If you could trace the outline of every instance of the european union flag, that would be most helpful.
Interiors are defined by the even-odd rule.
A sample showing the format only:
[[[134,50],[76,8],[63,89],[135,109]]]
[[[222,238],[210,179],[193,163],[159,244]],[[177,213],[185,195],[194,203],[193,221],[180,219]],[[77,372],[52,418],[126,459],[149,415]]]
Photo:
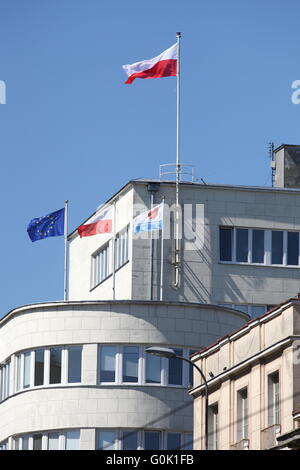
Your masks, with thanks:
[[[39,218],[35,218],[31,220],[27,228],[28,234],[32,242],[49,237],[58,236],[64,235],[64,228],[65,208],[59,210]]]

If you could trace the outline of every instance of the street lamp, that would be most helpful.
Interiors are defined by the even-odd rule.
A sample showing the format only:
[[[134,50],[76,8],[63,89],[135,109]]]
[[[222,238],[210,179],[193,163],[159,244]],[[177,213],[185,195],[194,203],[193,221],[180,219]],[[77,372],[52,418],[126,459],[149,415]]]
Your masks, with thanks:
[[[206,378],[203,372],[195,363],[188,359],[182,356],[177,355],[173,349],[165,347],[160,347],[149,347],[145,349],[145,352],[155,356],[164,357],[169,359],[172,358],[176,358],[187,362],[197,369],[201,376],[203,380],[205,388],[205,449],[208,450],[208,386]]]

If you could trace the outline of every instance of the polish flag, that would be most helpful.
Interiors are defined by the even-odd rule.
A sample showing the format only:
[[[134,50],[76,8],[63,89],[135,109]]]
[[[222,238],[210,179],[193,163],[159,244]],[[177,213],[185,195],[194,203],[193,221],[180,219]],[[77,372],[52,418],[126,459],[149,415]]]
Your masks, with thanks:
[[[158,78],[177,75],[178,46],[177,43],[168,49],[163,52],[159,55],[154,58],[128,65],[124,65],[122,66],[126,73],[128,78],[125,84],[131,84],[135,78]]]
[[[98,214],[93,216],[84,224],[78,227],[78,232],[81,238],[98,234],[107,233],[111,233],[112,231],[113,207],[114,206],[110,206]]]

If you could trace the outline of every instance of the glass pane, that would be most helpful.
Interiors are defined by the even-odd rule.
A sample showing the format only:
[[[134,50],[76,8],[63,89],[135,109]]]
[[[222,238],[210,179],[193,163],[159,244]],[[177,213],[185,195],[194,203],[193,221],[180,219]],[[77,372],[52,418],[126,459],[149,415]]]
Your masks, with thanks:
[[[136,346],[127,346],[123,348],[123,382],[137,383],[138,381],[138,366],[139,352],[139,348]]]
[[[123,433],[123,450],[137,450],[138,444],[138,433],[135,431],[128,431]]]
[[[20,390],[21,384],[21,356],[17,356],[17,376],[16,381],[17,379],[16,389],[17,391]]]
[[[41,450],[42,448],[42,434],[37,434],[33,436],[33,450]]]
[[[98,435],[98,438],[97,449],[106,450],[115,450],[116,432],[114,431],[99,431],[97,435]]]
[[[50,384],[60,383],[61,381],[61,364],[62,348],[58,347],[56,348],[50,348]]]
[[[69,347],[68,350],[68,382],[71,383],[77,383],[81,382],[81,371],[82,351],[82,347],[80,346],[75,346],[73,347]]]
[[[157,356],[153,356],[149,354],[146,354],[146,382],[149,383],[160,383],[161,381],[161,358]]]
[[[167,436],[167,450],[177,450],[181,449],[181,437],[180,433],[168,433]]]
[[[193,386],[193,377],[194,371],[194,367],[190,362],[189,367],[189,386]],[[190,350],[189,353],[189,359],[191,355],[199,351],[197,350]]]
[[[24,371],[23,386],[24,388],[28,388],[30,385],[30,369],[31,353],[29,352],[24,354]]]
[[[252,262],[255,263],[264,263],[264,230],[253,230],[252,233]]]
[[[116,347],[114,346],[103,346],[99,348],[100,352],[100,382],[115,382],[115,375]]]
[[[169,379],[168,383],[172,385],[182,385],[182,377],[183,361],[180,359],[174,358],[170,358],[169,361]],[[179,356],[182,356],[182,349],[174,349],[175,354]]]
[[[144,444],[144,449],[147,450],[160,450],[160,432],[145,431],[144,436],[145,443]]]
[[[48,450],[59,450],[59,432],[48,433]]]
[[[272,259],[271,263],[274,264],[282,264],[283,260],[283,232],[281,231],[272,231]]]
[[[28,450],[29,448],[29,438],[30,437],[26,436],[22,438],[22,450]]]
[[[70,431],[66,432],[66,450],[79,450],[80,435],[80,431],[78,430],[74,431]]]
[[[299,263],[299,233],[295,232],[288,232],[288,243],[287,264],[290,265],[298,265]]]
[[[36,386],[45,384],[44,383],[44,349],[40,349],[35,351],[35,372],[34,385]]]
[[[220,260],[223,261],[232,261],[232,239],[233,229],[231,228],[220,228]]]
[[[187,450],[193,450],[193,434],[189,433],[185,435],[185,442],[184,449]]]
[[[266,312],[266,308],[265,306],[253,305],[251,310],[253,311],[251,313],[253,317],[259,316],[264,314]]]
[[[236,232],[236,261],[241,262],[247,262],[248,260],[248,229],[237,229]]]

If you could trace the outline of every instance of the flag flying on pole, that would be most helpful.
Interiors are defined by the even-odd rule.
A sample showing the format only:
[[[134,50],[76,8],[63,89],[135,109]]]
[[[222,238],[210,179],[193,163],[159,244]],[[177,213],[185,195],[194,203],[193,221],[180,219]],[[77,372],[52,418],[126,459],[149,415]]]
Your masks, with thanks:
[[[158,78],[177,75],[178,46],[178,44],[176,43],[168,49],[163,52],[159,55],[151,59],[145,60],[131,64],[124,65],[122,66],[129,79],[124,84],[131,84],[135,78]]]
[[[65,208],[56,211],[42,217],[32,219],[29,223],[27,230],[29,236],[32,242],[49,237],[59,236],[64,235]]]
[[[112,231],[113,207],[114,206],[109,206],[101,212],[93,216],[86,222],[83,225],[79,226],[77,230],[81,238],[98,234],[105,233],[111,233]]]
[[[144,212],[136,217],[133,221],[133,227],[134,233],[149,231],[160,230],[163,228],[163,202],[161,204],[151,209]]]

